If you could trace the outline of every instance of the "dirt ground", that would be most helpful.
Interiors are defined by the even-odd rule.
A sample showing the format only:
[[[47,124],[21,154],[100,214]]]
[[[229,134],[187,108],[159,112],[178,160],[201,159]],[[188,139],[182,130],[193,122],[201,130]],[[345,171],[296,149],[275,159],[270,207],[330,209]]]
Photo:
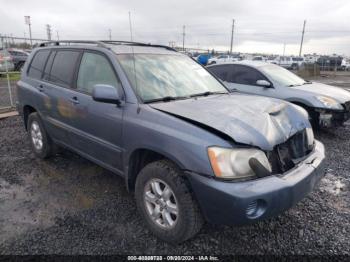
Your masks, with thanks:
[[[68,151],[64,150],[53,158],[44,161],[35,159],[30,149],[20,116],[0,120],[0,254],[177,254],[332,254],[350,254],[350,169],[350,123],[335,130],[320,133],[315,136],[325,144],[327,151],[326,174],[317,189],[293,208],[278,217],[249,226],[237,227],[205,225],[196,237],[180,245],[169,245],[155,238],[145,227],[137,212],[133,196],[126,191],[123,179]]]

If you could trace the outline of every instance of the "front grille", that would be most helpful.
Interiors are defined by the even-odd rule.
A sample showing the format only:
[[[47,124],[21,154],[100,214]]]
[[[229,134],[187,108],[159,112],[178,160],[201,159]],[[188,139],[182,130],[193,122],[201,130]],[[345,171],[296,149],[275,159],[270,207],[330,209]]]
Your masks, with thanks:
[[[308,143],[307,138],[306,129],[305,129],[295,134],[291,137],[285,142],[275,146],[274,150],[268,154],[268,158],[272,167],[272,173],[276,174],[279,173],[283,173],[293,168],[302,158],[306,156],[310,153],[312,149],[310,149]]]
[[[350,111],[350,101],[348,101],[344,103],[344,106],[346,111]]]

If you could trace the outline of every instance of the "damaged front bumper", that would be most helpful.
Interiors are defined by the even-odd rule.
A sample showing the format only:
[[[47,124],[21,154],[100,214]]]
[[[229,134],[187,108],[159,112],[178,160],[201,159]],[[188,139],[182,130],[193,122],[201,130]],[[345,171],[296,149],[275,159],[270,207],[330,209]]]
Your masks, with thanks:
[[[324,163],[325,155],[323,143],[316,141],[314,149],[305,160],[301,162],[294,168],[283,174],[271,176],[249,181],[241,182],[235,182],[219,181],[215,179],[189,172],[188,175],[192,188],[198,201],[203,214],[207,221],[218,224],[237,225],[242,225],[275,216],[291,207],[303,198],[314,189],[324,174]]]
[[[325,127],[325,128],[341,126],[342,124],[350,118],[350,111],[341,111],[331,110],[319,109],[314,110],[319,114],[319,123],[320,127]]]

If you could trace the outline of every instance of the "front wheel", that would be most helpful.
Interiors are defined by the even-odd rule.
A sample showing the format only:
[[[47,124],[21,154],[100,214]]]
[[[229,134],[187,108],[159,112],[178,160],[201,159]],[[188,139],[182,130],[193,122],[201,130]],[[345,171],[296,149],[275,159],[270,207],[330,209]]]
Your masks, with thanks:
[[[140,213],[150,230],[159,238],[170,243],[177,243],[185,241],[195,235],[200,229],[203,223],[203,219],[197,204],[193,197],[186,180],[182,176],[182,172],[173,164],[166,160],[161,160],[149,164],[141,170],[136,180],[135,195],[137,207]]]

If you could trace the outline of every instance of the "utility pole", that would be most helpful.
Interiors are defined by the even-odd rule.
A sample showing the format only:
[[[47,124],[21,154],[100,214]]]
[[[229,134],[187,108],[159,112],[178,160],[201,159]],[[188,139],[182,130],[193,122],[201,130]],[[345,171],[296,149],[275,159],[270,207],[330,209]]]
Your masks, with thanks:
[[[48,23],[46,26],[47,33],[47,37],[50,42],[51,39],[51,27]]]
[[[230,50],[230,54],[232,55],[233,40],[234,29],[234,25],[235,21],[233,18],[232,23],[231,39]]]
[[[111,29],[108,29],[109,33],[109,40],[112,40],[112,36]]]
[[[59,33],[57,29],[56,32],[57,39],[59,42]]]
[[[32,40],[31,24],[30,16],[24,16],[25,18],[25,25],[26,23],[29,27],[29,31],[30,43],[31,47],[33,47]]]
[[[305,31],[306,20],[304,20],[303,28],[302,32],[301,45],[300,43],[299,57],[301,56],[303,43],[304,39],[304,35]]]
[[[183,37],[183,48],[182,48],[184,52],[185,50],[185,25],[183,25],[183,35],[182,33]]]
[[[131,43],[133,40],[132,27],[131,18],[131,14],[129,10],[129,21],[130,35]]]
[[[0,33],[1,42],[1,46],[4,50],[4,39],[2,35]]]

